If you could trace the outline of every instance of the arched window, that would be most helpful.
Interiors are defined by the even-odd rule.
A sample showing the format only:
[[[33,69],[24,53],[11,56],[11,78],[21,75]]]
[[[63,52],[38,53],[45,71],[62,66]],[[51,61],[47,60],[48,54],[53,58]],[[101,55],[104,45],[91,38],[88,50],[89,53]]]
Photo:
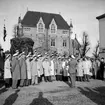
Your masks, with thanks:
[[[52,24],[51,27],[51,33],[55,33],[56,32],[56,28],[54,24]]]
[[[43,32],[44,31],[44,27],[42,23],[39,23],[38,26],[38,32]]]

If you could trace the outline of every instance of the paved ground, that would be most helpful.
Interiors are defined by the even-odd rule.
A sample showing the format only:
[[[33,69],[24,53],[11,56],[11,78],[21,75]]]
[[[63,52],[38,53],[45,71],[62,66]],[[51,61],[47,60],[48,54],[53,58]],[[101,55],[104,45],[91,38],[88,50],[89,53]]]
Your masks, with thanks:
[[[19,90],[14,90],[10,88],[9,90],[5,90],[5,89],[3,86],[0,90],[0,105],[105,105],[105,82],[100,80],[92,80],[89,82],[76,82],[76,88],[73,89],[69,87],[69,85],[63,82],[54,81],[50,83],[47,83],[43,82],[39,84],[40,85],[25,87],[17,89]]]

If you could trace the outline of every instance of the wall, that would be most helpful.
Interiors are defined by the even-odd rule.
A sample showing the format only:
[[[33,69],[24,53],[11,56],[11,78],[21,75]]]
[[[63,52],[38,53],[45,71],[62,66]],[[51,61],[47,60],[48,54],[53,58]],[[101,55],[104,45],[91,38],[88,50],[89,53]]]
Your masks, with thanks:
[[[67,52],[69,55],[69,30],[67,30],[67,34],[63,34],[63,30],[58,29],[56,34],[52,34],[51,35],[50,30],[45,29],[44,32],[45,33],[39,33],[37,32],[37,28],[35,27],[25,27],[24,25],[23,30],[23,35],[26,37],[32,38],[34,42],[34,47],[33,48],[41,47],[41,46],[45,49],[53,50],[57,50],[57,52],[63,54],[65,52]],[[53,48],[51,45],[51,38],[55,38],[56,40],[55,45]],[[67,41],[67,46],[65,47],[63,47],[63,39],[66,39]]]

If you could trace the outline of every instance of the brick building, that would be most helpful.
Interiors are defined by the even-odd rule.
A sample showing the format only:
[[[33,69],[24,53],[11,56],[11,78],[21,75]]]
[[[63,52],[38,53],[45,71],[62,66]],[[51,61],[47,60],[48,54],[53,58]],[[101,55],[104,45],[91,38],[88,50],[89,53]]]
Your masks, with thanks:
[[[72,54],[73,53],[72,42],[70,36],[72,33],[72,27],[73,29],[72,21],[69,26],[66,21],[64,19],[60,14],[47,13],[41,12],[31,11],[27,11],[27,12],[22,20],[21,19],[19,16],[18,26],[19,24],[19,33],[21,37],[27,37],[32,38],[34,42],[34,46],[33,49],[40,48],[47,51],[57,51],[57,53],[64,54],[64,53],[68,54]]]

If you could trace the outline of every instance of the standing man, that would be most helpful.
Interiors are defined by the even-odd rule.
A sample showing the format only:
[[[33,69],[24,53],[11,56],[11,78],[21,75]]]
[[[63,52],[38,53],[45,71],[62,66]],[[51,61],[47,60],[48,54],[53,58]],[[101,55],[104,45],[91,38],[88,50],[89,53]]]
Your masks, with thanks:
[[[17,49],[16,52],[13,56],[12,58],[11,65],[12,69],[11,67],[12,73],[12,88],[15,89],[17,88],[18,80],[20,80],[20,67],[19,63],[18,58],[19,51]]]
[[[49,81],[50,82],[51,82],[50,69],[50,63],[48,59],[49,58],[45,58],[45,60],[43,62],[44,74],[45,78],[45,82]]]
[[[34,54],[31,62],[31,69],[32,81],[32,85],[37,85],[38,83],[38,75],[37,62],[37,58]]]
[[[20,83],[20,87],[22,87],[26,85],[27,73],[27,66],[26,61],[25,52],[23,50],[21,57],[19,59],[20,70],[21,78]]]
[[[5,86],[7,88],[9,88],[11,84],[10,85],[10,81],[12,77],[11,73],[10,60],[10,55],[9,53],[6,57],[4,67],[4,74]]]
[[[76,75],[76,71],[77,61],[76,61],[74,56],[72,54],[71,57],[71,62],[70,60],[68,64],[69,66],[68,73],[69,73],[71,81],[71,87],[74,88],[75,86]]]
[[[27,78],[26,83],[27,87],[29,85],[31,85],[31,64],[30,60],[31,56],[31,52],[30,51],[26,57],[27,70]]]
[[[104,80],[104,76],[105,66],[104,58],[101,58],[100,67],[100,79],[103,80]]]
[[[5,55],[2,48],[1,50],[0,48],[0,76],[1,76],[4,70],[4,65],[5,59]]]

